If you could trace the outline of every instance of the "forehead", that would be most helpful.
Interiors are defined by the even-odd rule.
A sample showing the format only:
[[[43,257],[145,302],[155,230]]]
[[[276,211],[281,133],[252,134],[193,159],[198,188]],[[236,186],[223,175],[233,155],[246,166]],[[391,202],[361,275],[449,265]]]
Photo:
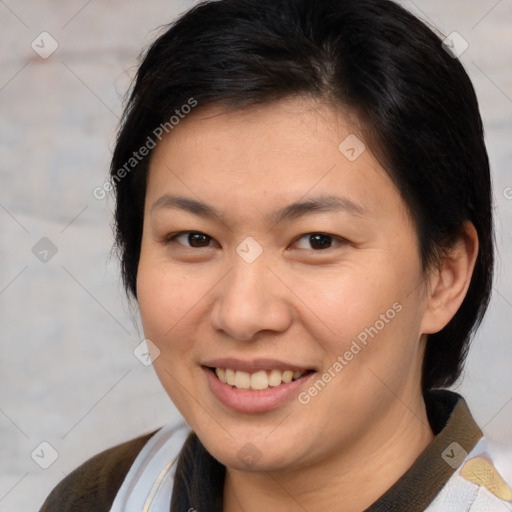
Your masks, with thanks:
[[[342,196],[347,204],[352,203],[370,211],[379,203],[396,205],[398,193],[388,175],[372,155],[365,143],[357,118],[325,104],[296,98],[290,98],[279,102],[241,110],[230,111],[218,106],[199,108],[180,122],[155,148],[150,164],[147,195],[149,199],[146,206],[151,207],[165,194],[186,196],[210,204],[216,204],[232,210],[245,209],[251,205],[260,212],[267,213],[280,203],[285,204],[319,195]]]

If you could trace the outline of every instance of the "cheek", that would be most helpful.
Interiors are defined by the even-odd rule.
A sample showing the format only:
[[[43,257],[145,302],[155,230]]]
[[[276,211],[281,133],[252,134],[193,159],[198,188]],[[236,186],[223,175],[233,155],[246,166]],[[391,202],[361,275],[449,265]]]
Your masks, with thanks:
[[[343,338],[354,336],[361,330],[378,320],[380,314],[391,308],[399,293],[399,289],[391,282],[381,274],[372,275],[367,268],[355,265],[351,268],[346,266],[331,273],[317,274],[309,279],[299,280],[294,288],[298,297],[305,297],[304,303],[316,314],[316,319],[321,321],[327,331],[333,331],[337,334],[342,334]]]
[[[142,249],[137,278],[137,294],[141,320],[145,336],[155,344],[160,351],[160,356],[155,362],[155,371],[160,372],[161,368],[181,372],[185,362],[195,364],[194,352],[197,356],[197,341],[211,338],[211,330],[208,313],[212,310],[216,291],[216,285],[222,281],[222,269],[199,265],[194,268],[172,263],[163,256],[150,248]]]
[[[190,422],[194,421],[185,389],[191,390],[194,386],[189,373],[192,361],[192,353],[193,345],[190,341],[198,328],[197,316],[208,287],[186,277],[167,262],[161,262],[142,253],[138,271],[137,282],[138,303],[145,337],[155,344],[160,352],[152,364],[162,385],[175,405]]]
[[[137,280],[137,294],[140,313],[145,335],[164,352],[176,345],[177,340],[183,339],[181,336],[177,336],[186,320],[205,294],[207,283],[201,284],[186,277],[183,273],[164,262],[159,262],[155,259],[142,256],[139,266]]]
[[[402,279],[394,278],[390,273],[363,271],[345,269],[331,279],[316,280],[313,285],[309,285],[311,304],[317,316],[309,314],[311,319],[305,327],[324,351],[324,366],[320,378],[329,380],[329,384],[319,394],[313,386],[307,389],[303,399],[311,399],[311,404],[320,416],[328,409],[331,417],[345,417],[347,409],[354,412],[353,417],[345,420],[348,431],[357,428],[361,417],[371,417],[380,413],[395,395],[389,390],[404,390],[413,373],[419,371],[420,355],[417,350],[418,330],[420,322],[421,298],[419,294],[411,292],[411,286],[407,286],[406,282],[412,282],[416,275],[414,265],[404,266]],[[307,289],[305,283],[297,295],[305,293]]]
[[[298,296],[306,298],[303,319],[307,318],[307,328],[333,361],[348,350],[357,353],[357,366],[369,359],[388,359],[396,356],[396,351],[406,349],[414,350],[414,340],[417,336],[421,313],[421,299],[414,284],[419,278],[417,266],[413,258],[408,265],[407,261],[391,262],[381,255],[375,253],[371,263],[355,263],[329,273],[315,275],[305,279],[297,279],[294,290]]]

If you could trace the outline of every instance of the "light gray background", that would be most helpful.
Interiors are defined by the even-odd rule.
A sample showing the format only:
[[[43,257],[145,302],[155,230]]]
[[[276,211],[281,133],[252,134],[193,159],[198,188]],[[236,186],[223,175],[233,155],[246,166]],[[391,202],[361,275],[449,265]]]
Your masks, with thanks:
[[[103,184],[106,176],[123,94],[134,71],[138,53],[156,34],[155,29],[193,4],[189,1],[70,1],[0,0],[0,107],[1,111],[0,166],[0,277],[1,351],[0,440],[1,446],[0,511],[35,511],[53,486],[82,461],[105,448],[161,426],[177,414],[150,367],[144,367],[131,353],[144,337],[136,327],[120,286],[116,259],[108,257],[111,246],[111,202],[94,199],[92,189]],[[512,309],[512,191],[511,158],[512,126],[512,4],[511,0],[418,0],[404,4],[447,34],[457,30],[470,45],[461,58],[475,85],[484,118],[494,181],[498,255],[496,286],[491,307],[471,350],[463,382],[456,388],[465,396],[476,419],[489,437],[512,444],[512,346],[510,333]],[[43,31],[49,32],[59,45],[54,54],[43,60],[31,47],[31,43]],[[58,453],[58,459],[45,471],[30,456],[43,440],[51,444]],[[59,250],[46,264],[38,260],[31,249],[42,237],[48,237]],[[50,450],[36,450],[40,462],[49,461]]]

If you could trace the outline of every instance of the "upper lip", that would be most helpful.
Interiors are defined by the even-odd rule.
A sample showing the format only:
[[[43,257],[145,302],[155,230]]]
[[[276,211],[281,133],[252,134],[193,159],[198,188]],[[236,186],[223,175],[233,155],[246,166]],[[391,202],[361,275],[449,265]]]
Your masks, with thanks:
[[[273,359],[268,359],[260,358],[246,361],[235,358],[220,358],[203,362],[202,365],[212,368],[227,368],[239,371],[244,371],[250,373],[262,370],[278,369],[282,371],[289,370],[294,370],[303,371],[312,370],[312,368],[290,362],[286,362]]]

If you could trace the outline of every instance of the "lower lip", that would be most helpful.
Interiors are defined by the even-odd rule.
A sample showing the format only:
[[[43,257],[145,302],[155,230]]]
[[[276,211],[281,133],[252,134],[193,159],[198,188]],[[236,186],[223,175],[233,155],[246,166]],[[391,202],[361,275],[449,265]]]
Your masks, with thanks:
[[[269,411],[278,407],[298,394],[299,390],[315,373],[309,373],[294,381],[274,387],[270,387],[265,390],[259,391],[244,390],[235,388],[219,380],[212,370],[203,367],[210,389],[220,402],[226,406],[239,412],[254,413]]]

